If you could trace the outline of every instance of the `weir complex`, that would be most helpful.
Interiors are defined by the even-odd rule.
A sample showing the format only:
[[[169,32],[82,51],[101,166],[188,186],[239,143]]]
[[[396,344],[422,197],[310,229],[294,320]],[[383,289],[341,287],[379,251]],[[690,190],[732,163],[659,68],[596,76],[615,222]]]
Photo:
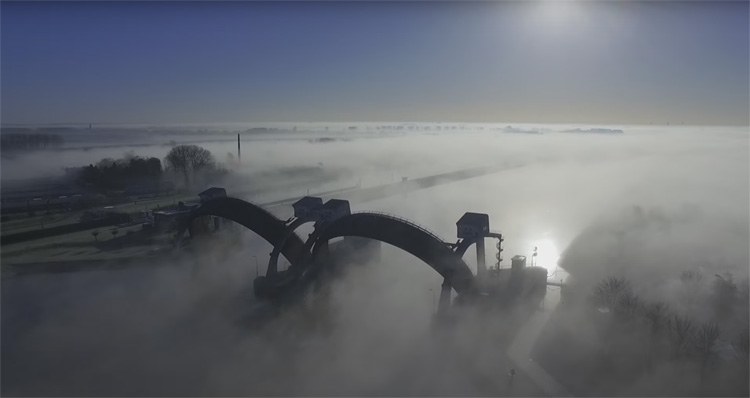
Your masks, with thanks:
[[[336,238],[353,239],[360,238],[389,244],[409,253],[423,261],[443,278],[437,309],[437,316],[446,315],[454,303],[482,303],[492,305],[503,305],[518,297],[533,296],[542,297],[546,291],[547,271],[544,267],[526,266],[526,256],[515,255],[512,259],[510,268],[501,268],[503,235],[491,231],[487,214],[467,212],[457,222],[457,242],[446,242],[428,230],[410,221],[393,215],[374,212],[351,213],[348,200],[330,199],[324,203],[321,198],[306,196],[293,203],[294,215],[286,220],[281,220],[266,210],[250,202],[227,196],[223,193],[205,200],[182,220],[179,237],[194,237],[198,219],[212,218],[216,229],[220,224],[219,219],[231,220],[254,232],[273,246],[265,275],[256,277],[253,284],[256,297],[273,301],[283,301],[296,297],[310,287],[320,283],[331,263],[331,257],[337,254],[330,250],[330,242]],[[487,267],[485,259],[485,242],[487,238],[496,240],[497,262],[494,267]],[[472,245],[476,248],[476,273],[462,259]],[[313,230],[304,241],[296,231],[302,224],[313,223]],[[291,264],[283,271],[278,269],[279,254]]]

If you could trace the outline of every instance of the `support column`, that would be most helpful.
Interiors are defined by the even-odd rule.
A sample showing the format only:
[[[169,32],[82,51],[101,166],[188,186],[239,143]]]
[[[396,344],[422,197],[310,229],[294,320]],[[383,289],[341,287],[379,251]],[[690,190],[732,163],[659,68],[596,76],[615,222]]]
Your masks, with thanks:
[[[439,316],[445,314],[450,307],[451,303],[451,297],[452,287],[446,278],[441,286],[441,290],[438,304],[438,308],[437,313]]]
[[[484,279],[487,273],[487,269],[485,259],[485,252],[484,237],[483,237],[476,241],[477,266],[477,276],[480,280]]]
[[[266,275],[272,277],[276,275],[278,271],[278,258],[280,253],[289,237],[293,235],[297,227],[303,224],[309,220],[303,217],[297,218],[292,217],[290,220],[295,219],[287,225],[287,229],[283,237],[274,246],[274,248],[270,254],[269,262],[267,268]]]
[[[269,262],[267,268],[265,276],[270,277],[276,276],[277,272],[278,272],[277,263],[278,263],[279,251],[275,250],[270,253],[270,255]]]

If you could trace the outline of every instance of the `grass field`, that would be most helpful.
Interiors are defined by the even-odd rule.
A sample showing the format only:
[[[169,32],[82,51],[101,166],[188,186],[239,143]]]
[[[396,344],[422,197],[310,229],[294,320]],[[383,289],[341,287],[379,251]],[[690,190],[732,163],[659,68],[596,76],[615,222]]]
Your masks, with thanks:
[[[30,218],[26,213],[14,215],[11,219],[0,224],[0,232],[4,235],[35,230],[69,224],[77,223],[85,212],[90,211],[109,211],[136,215],[141,212],[175,205],[182,200],[183,202],[197,200],[197,196],[193,194],[177,194],[145,199],[136,199],[127,202],[109,206],[98,206],[85,209],[66,212],[60,212],[47,215],[38,213]]]
[[[91,229],[73,233],[2,246],[2,265],[17,265],[28,263],[106,260],[145,255],[171,244],[170,236],[166,234],[145,237],[140,224],[123,227],[110,227]],[[117,235],[113,235],[111,231],[117,231]],[[96,238],[92,235],[98,231]]]

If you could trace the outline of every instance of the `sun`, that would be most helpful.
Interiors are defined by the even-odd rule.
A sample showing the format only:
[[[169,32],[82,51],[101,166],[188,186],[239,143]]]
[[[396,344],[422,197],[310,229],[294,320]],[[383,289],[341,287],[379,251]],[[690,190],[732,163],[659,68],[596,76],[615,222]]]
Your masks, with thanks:
[[[552,239],[547,238],[533,241],[532,242],[532,248],[531,265],[535,265],[547,269],[548,275],[552,274],[557,270],[560,253],[555,243]]]
[[[580,20],[583,15],[583,5],[581,1],[571,0],[548,0],[534,3],[533,10],[531,14],[531,18],[534,28],[539,31],[551,33],[557,33],[575,30],[580,22]]]

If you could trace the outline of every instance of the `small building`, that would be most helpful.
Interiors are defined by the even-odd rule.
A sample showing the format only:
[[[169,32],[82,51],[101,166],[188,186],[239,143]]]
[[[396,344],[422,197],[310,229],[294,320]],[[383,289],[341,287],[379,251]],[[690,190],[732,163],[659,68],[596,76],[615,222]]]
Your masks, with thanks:
[[[203,203],[209,200],[217,198],[226,198],[227,196],[225,188],[215,187],[211,187],[200,193],[198,195],[200,199],[201,203]]]
[[[151,218],[153,221],[153,226],[158,229],[165,231],[169,231],[177,229],[179,222],[185,217],[189,214],[190,210],[180,210],[174,209],[172,210],[161,210],[152,212]]]
[[[191,203],[187,204],[180,202],[176,208],[162,210],[152,211],[149,219],[153,220],[153,226],[158,229],[165,231],[169,231],[177,229],[180,223],[181,222],[188,217],[191,212],[198,207],[198,204]]]
[[[319,210],[319,221],[326,223],[332,222],[339,218],[350,215],[351,214],[349,202],[347,200],[333,199],[329,199]]]
[[[298,218],[310,218],[315,216],[317,210],[323,206],[323,200],[318,197],[305,196],[294,203],[292,206],[294,210],[294,216]]]
[[[522,255],[516,255],[511,258],[511,267],[514,271],[518,271],[523,270],[526,266],[526,257]]]
[[[457,236],[461,239],[471,239],[486,236],[489,232],[489,215],[482,213],[478,213],[466,212],[457,222]]]

